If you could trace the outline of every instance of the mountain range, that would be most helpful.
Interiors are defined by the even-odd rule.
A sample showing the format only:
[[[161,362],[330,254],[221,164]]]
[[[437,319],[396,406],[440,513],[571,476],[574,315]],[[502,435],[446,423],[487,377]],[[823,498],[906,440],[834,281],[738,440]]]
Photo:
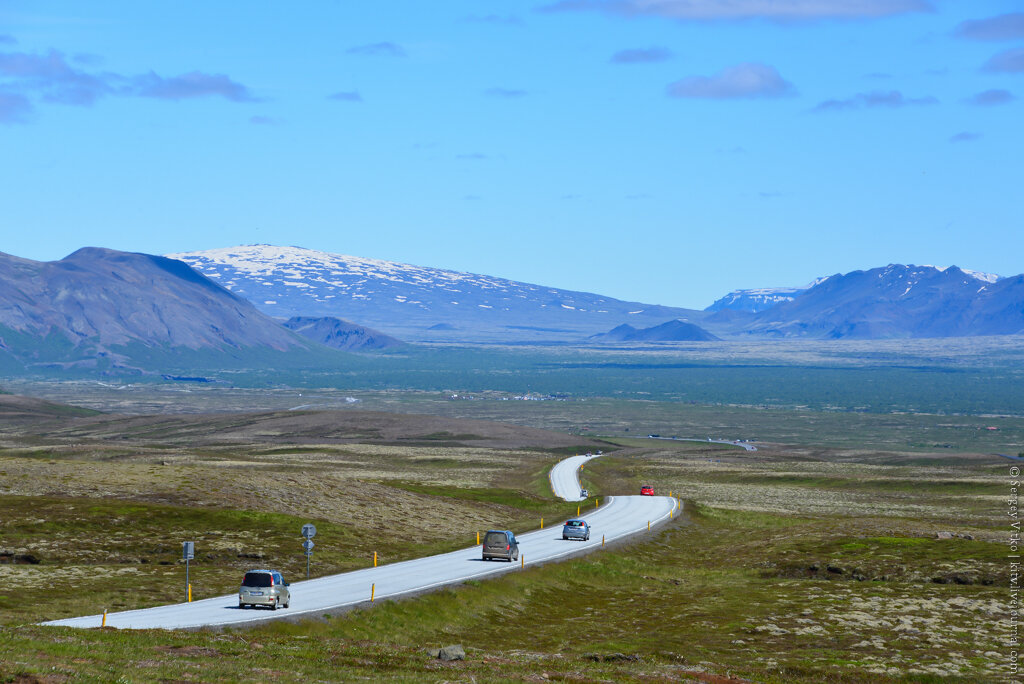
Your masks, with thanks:
[[[338,316],[411,342],[582,342],[621,342],[746,338],[906,338],[1024,333],[1024,319],[1016,279],[952,267],[897,265],[822,277],[803,287],[736,290],[702,311],[621,301],[612,298],[479,275],[327,253],[295,247],[250,245],[174,255],[272,316]],[[680,321],[699,330],[679,330]]]
[[[265,363],[269,354],[292,363],[344,365],[350,351],[372,351],[424,340],[445,340],[461,344],[492,343],[650,344],[772,338],[843,339],[910,338],[1024,334],[1024,275],[1001,278],[950,267],[895,265],[831,276],[786,294],[770,307],[753,311],[738,298],[712,312],[640,304],[489,277],[286,248],[256,246],[185,255],[201,272],[180,259],[86,247],[56,262],[39,262],[0,253],[0,373],[35,367],[117,368],[160,373],[166,359],[213,355],[214,362]]]

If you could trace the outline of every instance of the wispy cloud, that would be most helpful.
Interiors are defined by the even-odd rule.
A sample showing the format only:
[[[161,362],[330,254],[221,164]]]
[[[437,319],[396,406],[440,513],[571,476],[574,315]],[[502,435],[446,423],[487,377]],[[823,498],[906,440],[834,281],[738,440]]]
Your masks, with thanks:
[[[33,112],[33,108],[29,100],[22,95],[18,94],[6,93],[0,92],[0,124],[11,124],[26,123],[31,119]]]
[[[465,154],[460,154],[456,155],[456,159],[464,161],[482,161],[488,159],[487,155],[480,153],[467,153]]]
[[[249,123],[254,125],[263,126],[275,126],[283,122],[279,119],[262,115],[257,115],[249,118]]]
[[[746,98],[770,98],[786,96],[794,93],[795,89],[792,84],[782,78],[776,68],[760,63],[744,63],[724,69],[713,76],[694,76],[685,78],[668,85],[668,96],[682,98],[733,99]]]
[[[629,17],[638,16],[653,16],[685,21],[703,21],[759,19],[784,22],[829,19],[858,19],[883,17],[908,13],[933,11],[932,3],[925,0],[560,0],[540,8],[547,12],[578,11],[593,11]]]
[[[1007,41],[1024,39],[1024,13],[1009,13],[985,19],[964,21],[955,28],[954,35],[961,38],[982,41]]]
[[[814,107],[812,111],[819,112],[826,112],[878,108],[888,108],[892,109],[913,106],[925,106],[938,104],[938,99],[929,96],[914,98],[907,98],[900,91],[892,90],[890,91],[874,91],[866,93],[859,93],[849,98],[825,100]]]
[[[953,143],[970,142],[976,141],[982,137],[979,133],[970,132],[961,132],[954,135],[949,138],[949,142]]]
[[[998,73],[1020,73],[1024,72],[1024,48],[1014,48],[998,53],[988,60],[983,67],[983,71]]]
[[[91,106],[103,97],[142,97],[166,100],[177,100],[208,97],[219,97],[236,102],[250,102],[258,100],[247,87],[225,75],[194,71],[176,76],[164,77],[154,72],[137,75],[124,75],[107,71],[96,71],[72,65],[62,52],[52,49],[44,53],[16,52],[0,52],[0,88],[5,94],[8,114],[0,122],[26,121],[26,103],[30,112],[33,99],[44,102],[76,106]],[[99,58],[84,60],[96,62]]]
[[[361,95],[358,91],[339,91],[327,96],[327,99],[335,101],[360,103],[364,101]]]
[[[17,43],[17,40],[13,36],[6,34],[0,34],[0,45],[12,45]]]
[[[509,26],[522,26],[523,23],[521,19],[513,15],[484,14],[486,15],[469,15],[462,20],[469,23],[474,23],[491,24]]]
[[[20,52],[0,53],[0,76],[10,79],[4,84],[8,89],[38,93],[45,101],[64,104],[85,106],[92,105],[98,98],[113,93],[109,75],[95,75],[72,67],[61,52],[51,50],[44,54]]]
[[[996,106],[1010,103],[1016,99],[1012,93],[1004,89],[990,89],[976,94],[966,100],[970,104],[981,106]]]
[[[499,87],[495,87],[484,90],[484,94],[489,97],[505,99],[516,99],[524,97],[528,94],[527,91],[519,89],[512,89]]]
[[[168,100],[178,100],[205,97],[219,97],[236,102],[252,102],[257,101],[246,86],[233,80],[224,74],[207,74],[196,70],[179,76],[165,78],[153,72],[132,78],[131,90],[136,96]]]
[[[658,47],[651,48],[627,49],[619,51],[612,55],[610,62],[618,64],[634,64],[660,62],[668,60],[672,57],[672,52],[666,48]]]
[[[367,44],[352,47],[346,50],[347,54],[363,56],[402,57],[408,56],[406,52],[400,45],[390,42],[378,42],[376,43]]]

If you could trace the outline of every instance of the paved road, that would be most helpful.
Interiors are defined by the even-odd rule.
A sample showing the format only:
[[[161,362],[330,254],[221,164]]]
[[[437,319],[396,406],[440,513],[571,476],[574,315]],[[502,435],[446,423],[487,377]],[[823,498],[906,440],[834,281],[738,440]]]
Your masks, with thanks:
[[[752,452],[757,451],[756,447],[750,443],[737,440],[705,439],[669,437],[664,437],[648,435],[647,439],[656,439],[674,441],[685,441],[724,444],[742,447],[745,451]]]
[[[597,456],[588,454],[575,456],[562,460],[553,467],[549,474],[549,478],[552,490],[555,495],[567,501],[581,501],[585,499],[581,494],[581,487],[578,477],[578,472],[581,466]]]
[[[132,629],[155,628],[171,629],[229,625],[295,615],[317,615],[327,611],[369,602],[371,585],[375,585],[375,599],[379,600],[428,590],[461,582],[520,570],[520,563],[482,561],[480,547],[475,545],[455,552],[293,583],[290,587],[292,595],[290,608],[273,611],[266,609],[238,609],[237,593],[180,604],[113,613],[107,616],[107,626]],[[677,512],[680,505],[674,498],[662,497],[621,496],[611,497],[583,516],[592,524],[593,536],[589,542],[562,541],[560,524],[519,536],[520,553],[526,567],[568,556],[576,552],[601,546],[603,534],[608,542],[647,531],[649,527],[668,520],[671,512]],[[101,614],[53,621],[43,624],[76,627],[98,627],[101,623]],[[577,467],[572,466],[573,458],[556,465],[561,483],[563,470],[567,469],[574,480]],[[569,492],[578,497],[579,484],[577,480]],[[196,565],[195,574],[201,573],[201,567]],[[326,540],[315,539],[322,544],[330,543]]]

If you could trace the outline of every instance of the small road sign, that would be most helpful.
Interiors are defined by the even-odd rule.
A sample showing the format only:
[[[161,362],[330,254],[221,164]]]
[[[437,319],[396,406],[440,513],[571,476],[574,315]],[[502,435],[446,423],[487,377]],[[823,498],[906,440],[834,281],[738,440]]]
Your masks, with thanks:
[[[310,539],[316,535],[316,526],[310,523],[308,523],[302,526],[301,535],[307,539]]]
[[[186,591],[189,597],[188,601],[191,601],[191,592],[189,572],[189,561],[194,559],[194,542],[187,541],[182,543],[183,549],[183,558],[186,563]]]
[[[306,559],[307,575],[308,580],[310,576],[310,560],[315,544],[309,537],[312,537],[315,533],[315,528],[312,524],[308,524],[303,527],[303,534],[307,538],[303,541],[302,545],[304,549]],[[310,532],[307,536],[307,528],[311,528]]]

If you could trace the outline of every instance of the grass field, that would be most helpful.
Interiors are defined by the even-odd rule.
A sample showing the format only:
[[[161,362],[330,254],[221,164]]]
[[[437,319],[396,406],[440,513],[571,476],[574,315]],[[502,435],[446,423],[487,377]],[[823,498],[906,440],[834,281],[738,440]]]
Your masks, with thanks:
[[[513,681],[1007,682],[1008,571],[1005,511],[1009,466],[969,452],[767,445],[753,453],[721,445],[616,437],[597,442],[579,436],[442,418],[319,413],[155,417],[51,415],[7,421],[0,435],[0,681]],[[31,625],[38,620],[181,600],[184,581],[179,542],[196,540],[193,582],[198,597],[231,592],[247,567],[273,565],[295,578],[305,571],[298,528],[311,520],[319,527],[313,572],[321,574],[366,566],[381,548],[384,562],[468,545],[475,530],[498,525],[524,530],[570,513],[546,489],[546,469],[566,452],[596,447],[608,454],[587,466],[586,483],[594,494],[635,493],[641,483],[686,499],[687,517],[639,541],[566,562],[337,615],[246,629],[180,632],[53,629]],[[453,643],[466,646],[467,661],[442,664],[425,650]],[[389,529],[414,528],[419,545],[395,545]]]

